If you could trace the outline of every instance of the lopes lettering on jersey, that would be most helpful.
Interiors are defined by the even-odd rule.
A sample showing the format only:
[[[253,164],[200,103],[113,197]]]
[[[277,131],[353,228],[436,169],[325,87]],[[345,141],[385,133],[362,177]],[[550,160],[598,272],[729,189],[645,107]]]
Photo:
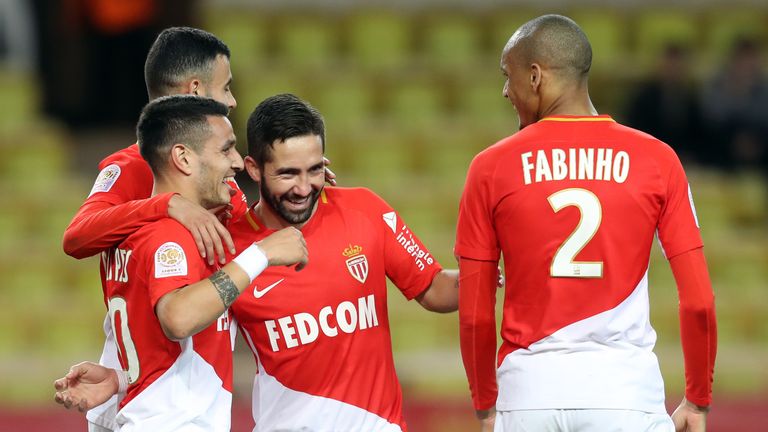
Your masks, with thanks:
[[[286,267],[269,267],[253,281],[253,295],[241,295],[232,306],[232,311],[259,363],[259,374],[254,389],[254,420],[264,430],[313,430],[321,427],[311,421],[315,412],[328,421],[321,430],[345,430],[388,431],[405,430],[402,414],[402,396],[392,357],[391,339],[387,316],[387,276],[409,300],[419,295],[428,287],[440,266],[418,239],[387,204],[368,190],[326,187],[321,195],[317,211],[301,229],[312,260],[300,273]],[[271,233],[251,210],[240,222],[233,225],[231,232],[239,250]],[[396,237],[402,235],[409,244],[405,245]]]
[[[112,249],[101,253],[101,260],[102,268],[106,281],[128,282],[128,262],[133,251],[119,248],[114,248]]]
[[[116,164],[111,164],[101,170],[88,196],[89,197],[98,192],[106,192],[110,191],[112,187],[120,176],[121,172],[121,168]]]
[[[609,116],[545,118],[481,152],[471,164],[460,206],[455,253],[464,258],[495,261],[503,252],[506,278],[505,305],[501,330],[503,341],[498,353],[499,392],[497,409],[609,408],[663,410],[663,389],[657,362],[651,351],[656,340],[648,319],[647,270],[655,229],[669,258],[702,245],[689,197],[687,180],[675,153],[666,145],[648,135],[617,124]],[[542,380],[559,383],[556,389],[536,384]]]

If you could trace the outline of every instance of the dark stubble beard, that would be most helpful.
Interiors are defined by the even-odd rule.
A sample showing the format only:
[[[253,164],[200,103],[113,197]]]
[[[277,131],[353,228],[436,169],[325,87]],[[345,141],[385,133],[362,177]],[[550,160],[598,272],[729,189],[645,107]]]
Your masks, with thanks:
[[[281,197],[274,196],[267,188],[265,178],[262,174],[259,185],[260,199],[264,201],[277,212],[280,217],[292,225],[305,223],[312,215],[316,203],[319,198],[322,188],[317,190],[313,189],[310,195],[310,204],[307,209],[300,212],[293,212],[286,208],[283,203],[287,198],[292,197],[292,194],[286,194]]]

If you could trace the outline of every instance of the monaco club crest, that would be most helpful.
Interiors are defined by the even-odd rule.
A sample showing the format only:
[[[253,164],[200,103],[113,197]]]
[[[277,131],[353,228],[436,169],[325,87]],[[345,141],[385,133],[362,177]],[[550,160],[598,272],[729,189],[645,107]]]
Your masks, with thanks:
[[[366,256],[362,254],[362,248],[358,245],[352,245],[350,244],[348,248],[345,248],[342,254],[349,259],[346,260],[347,269],[354,278],[361,283],[365,282],[367,278],[369,268]]]

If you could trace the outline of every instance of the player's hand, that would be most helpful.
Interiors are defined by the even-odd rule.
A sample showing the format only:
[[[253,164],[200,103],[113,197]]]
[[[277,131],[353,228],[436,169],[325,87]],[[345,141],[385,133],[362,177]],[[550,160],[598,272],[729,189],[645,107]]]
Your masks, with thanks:
[[[293,227],[288,227],[274,233],[257,243],[259,247],[266,255],[270,265],[290,265],[297,264],[296,271],[303,269],[306,265],[308,261],[308,251],[305,240],[301,232],[297,229]]]
[[[336,181],[336,174],[331,170],[327,167],[331,164],[330,160],[325,157],[323,158],[325,173],[325,181],[329,184],[333,186],[336,186],[337,182]]]
[[[116,371],[92,362],[83,362],[71,367],[69,372],[65,376],[54,381],[55,395],[55,401],[68,409],[75,407],[79,412],[84,412],[105,402],[117,392],[119,387]]]
[[[497,289],[501,289],[505,287],[505,280],[504,276],[500,267],[497,267]]]
[[[481,424],[481,432],[492,432],[494,431],[496,412],[494,408],[489,410],[479,410],[475,412]]]
[[[226,205],[218,207],[209,211],[213,213],[216,216],[220,223],[226,227],[228,223],[232,218],[233,216],[231,212],[234,208],[231,203],[227,203]]]
[[[704,407],[699,407],[684,398],[672,415],[672,419],[675,427],[675,432],[706,432],[706,419],[709,409]]]
[[[192,235],[202,257],[207,259],[209,265],[213,264],[217,255],[221,264],[226,264],[226,258],[225,245],[231,254],[235,254],[234,244],[230,235],[226,228],[215,215],[198,205],[176,194],[169,200],[168,215],[182,224]]]

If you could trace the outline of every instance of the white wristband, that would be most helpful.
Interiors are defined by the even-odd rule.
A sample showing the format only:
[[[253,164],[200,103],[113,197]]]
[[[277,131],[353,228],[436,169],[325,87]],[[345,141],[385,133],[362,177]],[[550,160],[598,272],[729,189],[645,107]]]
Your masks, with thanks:
[[[248,274],[251,283],[268,265],[268,259],[265,253],[254,243],[233,259],[233,262],[237,264],[244,272]]]
[[[128,383],[128,376],[126,371],[117,369],[114,369],[116,373],[118,382],[118,393],[123,394],[127,391]]]

